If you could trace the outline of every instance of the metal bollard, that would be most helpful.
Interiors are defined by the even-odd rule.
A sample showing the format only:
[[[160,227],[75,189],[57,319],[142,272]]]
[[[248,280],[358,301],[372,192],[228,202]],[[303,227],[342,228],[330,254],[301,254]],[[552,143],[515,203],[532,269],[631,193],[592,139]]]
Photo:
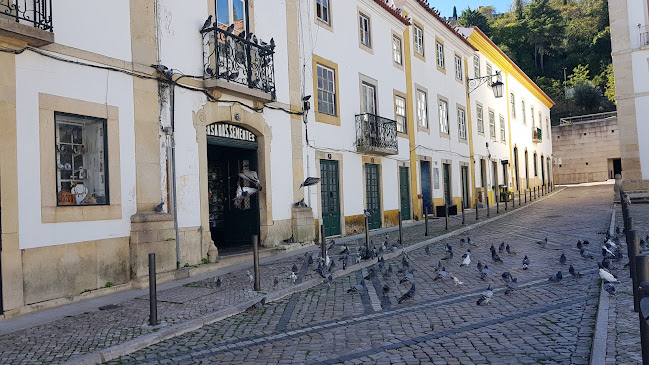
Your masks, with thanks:
[[[425,236],[428,236],[428,214],[427,207],[424,207],[424,211],[425,229]]]
[[[490,216],[490,208],[488,194],[486,197],[487,216],[488,219]]]
[[[398,219],[399,227],[399,243],[400,245],[403,244],[403,234],[402,217],[400,209],[399,211],[399,221]]]
[[[518,198],[519,206],[520,208],[521,206],[521,192],[519,188],[518,193],[519,200]]]
[[[461,209],[462,217],[462,225],[466,224],[465,223],[465,206],[464,208],[465,203],[463,200],[461,204],[462,210]]]
[[[475,200],[476,219],[477,222],[479,219],[479,212],[478,203],[479,201],[477,197]]]
[[[537,198],[537,193],[536,188],[538,187],[534,186],[533,188],[534,196],[535,201]]]
[[[365,240],[366,254],[369,254],[370,248],[369,230],[369,226],[368,217],[366,216],[364,217],[365,233]],[[326,250],[325,253],[326,255]]]
[[[498,195],[495,194],[496,203],[496,207],[497,209],[496,213],[499,214],[499,205],[500,197],[500,193],[496,194]]]
[[[507,192],[505,196],[505,211],[509,210],[508,209],[508,201],[509,193]]]
[[[445,230],[448,230],[448,220],[449,212],[448,205],[449,204],[445,203]]]
[[[253,245],[253,261],[254,281],[254,285],[253,289],[256,291],[261,291],[260,282],[260,278],[259,255],[259,235],[252,235]],[[322,233],[324,230],[323,225],[322,228]]]
[[[638,296],[637,285],[640,281],[638,279],[635,262],[635,258],[639,253],[638,236],[638,232],[635,230],[631,230],[628,235],[629,239],[627,242],[628,255],[629,261],[629,268],[630,276],[632,280],[632,285],[634,300],[634,311],[639,312],[639,301]]]
[[[159,324],[157,313],[157,296],[156,273],[156,268],[155,253],[149,253],[148,257],[149,259],[149,286],[150,314],[149,323],[151,326],[155,326]]]
[[[646,253],[641,255],[637,255],[635,264],[636,268],[636,276],[639,283],[635,289],[638,291],[638,297],[639,301],[649,301],[649,254]],[[643,365],[649,365],[649,322],[645,319],[649,314],[640,312],[639,315],[642,353]],[[639,288],[645,288],[642,290]]]

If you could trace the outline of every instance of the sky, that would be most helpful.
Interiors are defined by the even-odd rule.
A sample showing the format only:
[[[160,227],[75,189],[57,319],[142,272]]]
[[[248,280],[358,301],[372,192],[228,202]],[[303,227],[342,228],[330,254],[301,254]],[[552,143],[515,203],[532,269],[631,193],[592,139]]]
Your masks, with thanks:
[[[451,17],[453,13],[453,6],[457,8],[458,17],[461,16],[462,10],[464,10],[468,7],[474,9],[480,6],[488,6],[490,5],[494,7],[497,13],[502,13],[508,10],[513,0],[457,0],[453,1],[437,0],[428,0],[429,4],[440,12],[443,17]]]

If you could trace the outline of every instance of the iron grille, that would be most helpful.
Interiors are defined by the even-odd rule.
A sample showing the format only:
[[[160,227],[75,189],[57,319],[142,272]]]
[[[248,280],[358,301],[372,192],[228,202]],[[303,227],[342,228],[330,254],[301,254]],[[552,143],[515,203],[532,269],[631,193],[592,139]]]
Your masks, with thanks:
[[[640,35],[640,46],[644,46],[649,45],[649,32],[641,32]]]
[[[217,26],[201,30],[203,38],[204,72],[204,79],[218,79],[238,84],[270,94],[272,99],[276,100],[276,93],[274,75],[274,50],[275,46],[273,40],[269,45],[259,41],[256,36],[246,38],[244,32],[238,35]]]
[[[540,128],[532,128],[532,137],[533,141],[542,141],[542,129]]]
[[[396,121],[381,117],[374,114],[366,113],[356,115],[356,145],[358,151],[369,151],[384,154],[398,154],[397,130]]]
[[[13,18],[17,22],[30,24],[38,29],[53,31],[51,10],[52,10],[51,0],[0,0],[0,16],[7,16]]]

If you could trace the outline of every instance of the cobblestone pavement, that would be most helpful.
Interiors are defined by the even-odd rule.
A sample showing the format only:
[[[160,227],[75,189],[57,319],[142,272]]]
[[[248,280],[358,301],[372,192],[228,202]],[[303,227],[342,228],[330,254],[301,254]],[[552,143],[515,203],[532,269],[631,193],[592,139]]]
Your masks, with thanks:
[[[625,257],[621,264],[616,265],[617,269],[612,270],[620,282],[616,287],[616,295],[610,296],[606,364],[638,364],[642,362],[638,315],[633,309],[633,300],[632,285],[628,268],[622,268],[628,262],[626,246],[623,250]],[[634,227],[638,232],[639,237],[643,238],[649,234],[649,204],[631,204],[630,213],[634,220]],[[616,227],[624,228],[621,208],[618,204],[616,211]],[[625,237],[621,233],[620,240],[625,244]]]
[[[0,335],[0,364],[43,363],[61,363],[87,353],[117,345],[144,335],[150,334],[158,330],[147,326],[149,306],[148,296],[138,298],[119,303],[117,308],[110,310],[94,310],[78,315],[71,316],[25,329]],[[205,315],[252,298],[261,298],[264,294],[287,288],[292,285],[288,278],[294,263],[299,267],[298,282],[307,280],[318,275],[306,263],[306,257],[301,256],[282,261],[276,261],[261,265],[261,293],[254,292],[248,280],[246,269],[221,276],[223,283],[220,289],[216,287],[214,278],[194,282],[158,292],[158,317],[164,325],[168,326],[199,318]],[[364,313],[370,298],[364,295],[364,303],[347,302],[334,302],[334,298],[325,299],[319,289],[314,292],[304,293],[313,302],[309,306],[326,306],[331,312],[327,318],[338,318],[341,313],[349,314]],[[280,311],[274,320],[281,321],[280,329],[292,326],[296,317],[311,321],[322,320],[321,316],[311,316],[299,296],[273,305],[290,305],[298,313],[295,317]],[[404,227],[404,246],[423,241],[425,227],[420,222]],[[445,220],[432,218],[429,222],[429,237],[445,234]],[[353,252],[365,240],[348,238],[336,240],[345,242]],[[462,227],[461,215],[449,218],[449,231]],[[372,234],[372,239],[378,247],[386,239],[384,229]],[[467,225],[475,222],[475,212],[466,212]],[[388,232],[390,243],[398,239],[398,229]],[[341,281],[340,296],[348,284]],[[486,208],[480,211],[481,220],[486,217]],[[493,205],[491,209],[492,217],[497,213]],[[278,286],[273,285],[276,277],[279,281]],[[319,252],[319,247],[314,247],[312,252]],[[501,203],[501,213],[505,212]]]
[[[582,258],[576,248],[577,239],[587,239],[593,243],[586,249],[594,255],[600,254],[598,246],[610,222],[612,186],[597,186],[585,188],[569,188],[525,210],[466,232],[462,237],[470,236],[476,245],[470,247],[453,237],[431,244],[429,255],[422,247],[408,254],[417,289],[414,298],[399,304],[396,299],[410,288],[410,283],[400,284],[397,268],[401,267],[401,257],[386,261],[394,270],[394,275],[380,274],[367,281],[367,289],[357,293],[347,293],[347,289],[357,284],[367,273],[366,269],[268,304],[259,309],[253,309],[115,360],[113,364],[168,363],[191,364],[232,363],[380,363],[430,363],[449,364],[470,363],[523,364],[534,363],[585,364],[589,361],[599,290],[596,261]],[[444,252],[446,243],[454,246],[455,257],[445,263],[447,270],[464,283],[457,287],[449,277],[439,281],[432,280],[437,274],[434,269]],[[488,246],[505,241],[516,254],[501,253],[504,264],[493,263]],[[499,279],[505,270],[518,279],[519,288],[511,294],[504,294],[505,284]],[[477,307],[476,302],[489,283],[495,293],[489,305]],[[477,261],[490,265],[491,272],[484,281],[480,279],[476,266]],[[462,253],[468,248],[472,250],[472,263],[467,267],[459,267]],[[572,278],[568,272],[569,263],[583,274],[583,278]],[[559,270],[564,274],[561,283],[550,282],[548,278]],[[529,270],[522,270],[521,263],[524,254],[532,260]],[[386,283],[392,288],[387,298],[383,298],[381,287]],[[543,248],[535,242],[546,237],[549,243]],[[561,252],[567,256],[568,264],[559,263]]]

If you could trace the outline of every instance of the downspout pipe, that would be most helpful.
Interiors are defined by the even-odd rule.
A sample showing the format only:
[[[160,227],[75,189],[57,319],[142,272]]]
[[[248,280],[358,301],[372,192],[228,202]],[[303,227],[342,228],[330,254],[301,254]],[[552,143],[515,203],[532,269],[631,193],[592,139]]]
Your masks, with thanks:
[[[177,198],[176,175],[175,134],[175,88],[176,84],[172,81],[170,84],[170,121],[172,133],[171,136],[171,161],[170,165],[171,169],[172,195],[172,204],[174,224],[176,251],[176,257],[177,269],[180,269],[180,252],[179,239],[178,216]]]

